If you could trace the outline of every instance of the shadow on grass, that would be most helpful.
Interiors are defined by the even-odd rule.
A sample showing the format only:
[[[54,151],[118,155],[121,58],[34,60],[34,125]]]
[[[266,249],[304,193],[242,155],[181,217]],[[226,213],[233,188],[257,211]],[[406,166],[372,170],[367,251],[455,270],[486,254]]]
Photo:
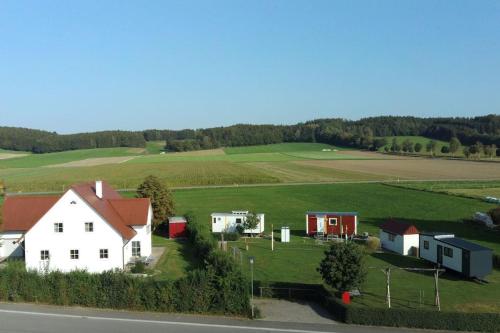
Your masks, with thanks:
[[[186,268],[187,271],[202,267],[202,263],[199,259],[195,254],[195,252],[194,248],[190,242],[186,239],[176,239],[175,242],[179,244],[179,250],[180,254],[188,264]]]

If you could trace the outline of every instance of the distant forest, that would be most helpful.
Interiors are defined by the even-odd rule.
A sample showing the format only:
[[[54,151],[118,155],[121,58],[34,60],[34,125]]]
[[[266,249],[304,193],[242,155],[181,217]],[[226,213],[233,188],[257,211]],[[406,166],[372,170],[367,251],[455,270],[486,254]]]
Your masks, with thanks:
[[[391,136],[423,136],[433,139],[448,141],[455,136],[463,145],[472,145],[477,143],[500,146],[500,115],[488,115],[474,118],[427,118],[387,116],[364,118],[356,121],[341,119],[319,119],[293,125],[253,125],[241,124],[230,126],[201,129],[125,131],[110,131],[61,135],[54,132],[12,127],[0,127],[0,148],[4,149],[40,153],[54,152],[79,149],[121,147],[145,147],[147,141],[165,141],[167,151],[183,151],[214,148],[226,146],[240,146],[292,142],[317,142],[335,145],[371,149],[376,149],[383,143],[376,137]]]

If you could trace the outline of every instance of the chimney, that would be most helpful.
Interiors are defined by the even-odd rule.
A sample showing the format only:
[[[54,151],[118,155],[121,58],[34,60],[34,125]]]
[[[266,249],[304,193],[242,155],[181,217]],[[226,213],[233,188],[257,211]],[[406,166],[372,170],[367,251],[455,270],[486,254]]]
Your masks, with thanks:
[[[95,182],[95,188],[96,196],[100,199],[104,198],[103,197],[103,194],[102,181],[99,180]]]

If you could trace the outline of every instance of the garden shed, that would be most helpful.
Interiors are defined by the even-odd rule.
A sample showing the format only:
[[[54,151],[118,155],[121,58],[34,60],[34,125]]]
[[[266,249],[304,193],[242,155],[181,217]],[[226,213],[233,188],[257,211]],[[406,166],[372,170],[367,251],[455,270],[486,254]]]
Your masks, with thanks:
[[[187,237],[187,221],[185,217],[179,216],[173,216],[175,217],[170,217],[168,220],[169,238],[173,239],[176,238],[182,238]]]
[[[418,256],[419,238],[419,230],[413,225],[393,220],[389,220],[380,226],[380,239],[382,248],[402,255],[409,255]]]
[[[346,236],[352,236],[357,234],[357,225],[358,223],[357,212],[320,212],[310,211],[306,213],[306,235],[313,236],[319,234],[327,235]]]

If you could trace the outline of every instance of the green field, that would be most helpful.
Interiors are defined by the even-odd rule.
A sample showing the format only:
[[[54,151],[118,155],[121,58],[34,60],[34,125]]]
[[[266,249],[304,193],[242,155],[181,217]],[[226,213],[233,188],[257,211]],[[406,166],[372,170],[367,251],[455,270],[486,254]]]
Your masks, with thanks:
[[[325,144],[313,143],[281,143],[279,144],[260,145],[254,146],[232,147],[224,148],[225,153],[230,155],[237,154],[244,154],[267,153],[278,153],[297,152],[314,151],[312,152],[321,151],[324,149],[335,149],[339,150],[340,148]]]
[[[414,189],[436,192],[475,198],[483,199],[488,196],[500,198],[500,181],[491,180],[489,181],[466,181],[444,182],[433,182],[411,183],[398,184],[398,186]]]
[[[360,220],[359,231],[377,235],[379,224],[390,218],[409,221],[422,230],[452,232],[459,236],[492,248],[496,253],[500,253],[500,234],[463,224],[460,219],[468,218],[476,211],[485,211],[495,206],[477,200],[376,184],[341,184],[337,185],[310,185],[283,187],[237,188],[182,190],[176,191],[177,213],[192,212],[196,218],[210,222],[209,214],[214,211],[228,211],[236,209],[247,209],[266,213],[266,230],[269,234],[272,223],[278,237],[278,229],[284,225],[290,226],[293,240],[288,244],[275,243],[275,252],[270,251],[270,240],[249,239],[249,252],[245,250],[245,240],[230,243],[230,248],[234,246],[241,250],[245,269],[248,270],[247,256],[255,256],[255,276],[257,280],[314,283],[320,283],[321,279],[316,269],[326,247],[304,237],[305,233],[304,213],[308,210],[358,211]],[[443,309],[465,311],[500,311],[500,272],[496,271],[488,277],[490,284],[482,285],[463,280],[454,274],[448,273],[441,279],[441,292]],[[396,270],[393,274],[393,306],[416,308],[432,306],[433,294],[432,276]],[[373,306],[384,306],[384,276],[379,269],[391,266],[428,267],[426,263],[417,259],[406,258],[395,255],[374,253],[367,257],[367,266],[375,268],[369,270],[368,280],[363,289],[364,297],[356,299],[358,303]],[[420,290],[424,292],[423,305],[419,300]]]

